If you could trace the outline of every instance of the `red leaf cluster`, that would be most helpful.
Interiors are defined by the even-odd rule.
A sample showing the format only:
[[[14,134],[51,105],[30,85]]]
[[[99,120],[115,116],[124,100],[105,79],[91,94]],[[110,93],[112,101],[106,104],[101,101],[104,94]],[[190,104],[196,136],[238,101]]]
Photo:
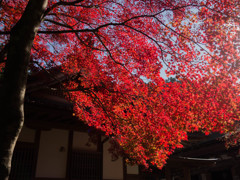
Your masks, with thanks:
[[[167,157],[177,148],[182,147],[181,142],[187,139],[187,132],[201,131],[207,134],[212,132],[231,133],[237,130],[235,125],[239,122],[239,77],[240,73],[239,64],[239,29],[240,5],[239,1],[214,0],[197,1],[193,0],[177,1],[114,0],[110,1],[82,0],[51,0],[40,29],[35,39],[32,51],[32,60],[47,68],[60,65],[70,79],[65,88],[69,91],[70,99],[74,104],[74,110],[77,117],[86,122],[89,126],[93,126],[114,137],[131,159],[146,166],[149,162],[161,168],[166,162]],[[8,37],[7,33],[20,17],[27,2],[18,0],[12,1],[4,0],[1,5],[0,14],[1,29],[0,41],[3,45],[7,44]],[[166,82],[163,75],[165,70],[166,75],[174,77],[178,81],[172,82]]]

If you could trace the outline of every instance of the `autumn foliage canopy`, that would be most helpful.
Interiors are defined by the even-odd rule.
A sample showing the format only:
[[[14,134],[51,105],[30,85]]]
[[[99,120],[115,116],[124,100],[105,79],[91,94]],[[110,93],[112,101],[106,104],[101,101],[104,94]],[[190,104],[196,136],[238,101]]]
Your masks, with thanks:
[[[188,139],[187,132],[201,131],[207,134],[214,132],[227,133],[236,135],[233,142],[237,142],[238,122],[240,118],[239,104],[240,100],[239,92],[240,60],[240,4],[239,0],[202,0],[98,0],[50,0],[42,23],[34,42],[31,53],[31,61],[30,70],[41,68],[49,69],[56,66],[61,66],[69,81],[63,85],[66,96],[73,102],[75,116],[111,136],[120,144],[129,159],[147,166],[150,162],[160,168],[165,164],[168,156],[177,148],[182,147],[181,142]],[[3,0],[0,9],[0,29],[1,57],[7,46],[11,29],[20,18],[28,1],[16,0]],[[165,82],[168,75],[175,78],[176,82]],[[0,64],[4,68],[4,59]]]

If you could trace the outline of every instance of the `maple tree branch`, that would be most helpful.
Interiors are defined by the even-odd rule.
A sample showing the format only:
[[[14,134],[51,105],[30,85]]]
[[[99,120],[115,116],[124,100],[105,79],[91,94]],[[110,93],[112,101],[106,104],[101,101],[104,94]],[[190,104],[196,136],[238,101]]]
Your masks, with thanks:
[[[156,40],[144,33],[130,26],[126,25],[126,23],[134,19],[144,17],[153,17],[165,11],[166,9],[153,15],[146,15],[136,16],[129,19],[121,23],[108,23],[100,26],[94,29],[88,29],[74,30],[71,26],[62,24],[63,23],[56,22],[52,20],[49,20],[49,21],[58,25],[66,27],[72,29],[70,30],[52,31],[40,31],[37,33],[43,33],[48,34],[55,33],[53,34],[64,33],[75,33],[78,39],[83,43],[84,43],[81,39],[77,34],[77,33],[82,32],[93,32],[99,40],[106,50],[115,63],[119,64],[125,68],[126,70],[126,68],[123,64],[116,61],[113,57],[110,51],[103,42],[98,34],[94,33],[96,32],[100,29],[105,27],[112,26],[116,26],[123,25],[132,29],[143,34],[147,37],[155,42],[161,50],[163,53],[163,50],[159,44],[158,44]],[[166,66],[169,66],[165,63],[167,62],[164,62]],[[162,56],[163,58],[163,55]]]
[[[171,69],[165,61],[164,58],[163,52],[167,53],[169,52],[164,51],[160,45],[155,39],[143,32],[133,27],[128,25],[123,25],[141,34],[145,36],[149,39],[153,41],[160,49],[163,63],[170,69]]]
[[[60,26],[66,27],[72,30],[74,30],[73,26],[68,25],[68,24],[61,19],[61,18],[56,15],[57,18],[63,22],[64,22],[64,24],[56,21],[50,20],[49,21],[50,22]],[[104,52],[107,50],[103,50],[92,46],[90,46],[83,41],[80,37],[77,32],[74,32],[77,38],[80,42],[80,43],[85,45],[85,46],[90,48],[96,50]],[[82,23],[86,24],[91,27],[92,26],[88,23],[85,23],[81,21]],[[69,17],[73,18],[72,16],[66,16]],[[73,19],[76,19],[78,22],[79,20],[75,18]],[[46,20],[48,21],[48,19]]]
[[[193,40],[193,39],[182,34],[177,32],[172,28],[163,23],[163,22],[156,17],[154,17],[155,19],[165,27],[169,29],[173,32],[179,36],[180,36],[192,42],[196,45],[202,50],[206,53],[213,59],[217,61],[223,65],[225,67],[227,66],[218,59],[217,59],[209,52],[204,48],[197,42]]]
[[[42,31],[42,30],[37,32],[40,34],[57,34],[70,33],[74,33],[89,32],[93,32],[96,30],[94,29],[95,30],[91,29],[82,29],[76,30],[73,29],[69,30],[50,30]]]
[[[156,18],[156,16],[166,11],[172,11],[182,9],[187,7],[194,6],[193,4],[189,5],[188,5],[175,8],[169,9],[163,9],[163,10],[158,12],[154,14],[146,15],[141,15],[132,17],[122,22],[118,23],[107,23],[99,26],[93,29],[94,28],[88,29],[80,29],[74,30],[76,29],[66,30],[45,30],[47,31],[42,30],[38,31],[38,33],[49,34],[56,34],[69,33],[73,33],[90,32],[96,32],[105,27],[111,26],[115,26],[124,25],[130,21],[134,20],[134,19],[150,17],[152,18]],[[81,2],[81,0],[75,0],[77,1],[69,2],[65,2],[61,1],[55,4],[55,6],[53,5],[54,7],[60,5],[66,4],[67,5],[75,4]],[[0,34],[8,34],[11,32],[7,31],[0,31]],[[166,26],[169,28],[171,27]],[[61,23],[57,24],[60,25],[60,24]],[[157,19],[159,20],[158,17]],[[164,22],[163,24],[165,25]],[[47,9],[46,11],[48,11]]]
[[[186,38],[186,37],[178,33],[171,28],[167,26],[159,20],[156,16],[166,11],[172,11],[182,9],[184,8],[193,6],[193,7],[197,6],[200,7],[200,5],[190,4],[188,5],[187,5],[170,9],[164,9],[161,11],[154,14],[147,15],[143,15],[135,16],[124,21],[119,23],[107,23],[99,26],[93,29],[94,28],[88,29],[80,29],[62,30],[42,30],[38,31],[38,33],[49,34],[56,34],[69,33],[73,33],[92,32],[96,32],[104,27],[113,26],[125,25],[126,23],[135,19],[142,18],[151,17],[157,19],[162,24],[173,31],[174,32]],[[53,5],[52,8],[55,8],[56,6],[63,5],[71,5],[79,3],[83,1],[84,0],[75,0],[77,1],[67,2],[61,1]],[[0,35],[3,35],[10,34],[10,31],[0,31]],[[50,11],[51,7],[49,7],[45,14],[48,14],[48,11]],[[192,39],[187,38],[190,40]]]
[[[98,38],[100,42],[104,47],[108,53],[111,59],[117,64],[122,66],[126,71],[130,73],[131,76],[134,77],[132,73],[128,70],[124,64],[119,62],[115,60],[110,51],[100,37],[97,33],[94,33],[97,38]]]
[[[97,24],[89,23],[81,20],[79,18],[69,15],[70,14],[61,13],[55,14],[57,13],[49,13],[48,16],[54,16],[61,20],[58,15],[66,17],[71,18],[81,23],[88,25],[90,28],[91,26],[91,24],[93,25],[97,25]]]
[[[96,100],[98,105],[100,106],[107,116],[110,121],[111,121],[112,118],[108,111],[107,111],[105,106],[104,106],[102,102],[99,98],[95,93],[96,92],[94,92],[90,90],[89,89],[89,93],[87,93],[90,97]],[[113,114],[115,114],[114,112]]]
[[[97,4],[93,4],[88,6],[84,5],[75,5],[78,6],[85,8],[99,8],[100,6],[100,5],[108,3],[111,3],[116,4],[122,7],[123,7],[123,5],[117,2],[111,1],[104,1],[104,2]]]
[[[131,26],[125,24],[124,26],[129,28],[143,35],[154,42],[160,49],[162,58],[162,61],[165,65],[167,67],[172,71],[176,73],[177,71],[172,68],[168,65],[164,59],[164,57],[163,52],[171,55],[175,57],[176,58],[177,58],[176,55],[170,53],[163,50],[159,43],[156,41],[158,40],[156,40],[147,34],[142,31],[139,30]],[[194,43],[201,47],[198,43],[192,40]],[[173,30],[174,32],[180,35],[182,34],[180,34]],[[187,39],[191,40],[190,38]],[[184,37],[183,34],[182,36]],[[183,77],[182,74],[181,76]],[[155,16],[154,18],[156,18]],[[163,24],[162,22],[161,24]]]
[[[114,59],[110,51],[100,37],[97,33],[94,33],[96,37],[97,37],[100,42],[104,47],[108,53],[110,57],[115,63],[120,65],[123,66],[124,66],[124,64],[119,62]]]
[[[42,36],[38,35],[39,37],[40,38],[46,41],[47,41],[47,42],[53,49],[55,53],[59,53],[59,52],[56,48],[47,38],[43,38]],[[34,46],[33,44],[33,48],[36,52],[37,50]]]
[[[119,23],[115,23],[113,22],[104,24],[97,27],[93,29],[94,28],[90,29],[80,29],[74,30],[76,29],[68,30],[63,30],[57,31],[59,30],[43,31],[38,31],[38,33],[50,34],[54,34],[69,33],[74,33],[78,32],[76,33],[87,32],[93,32],[93,33],[98,31],[103,28],[110,26],[119,26],[124,25],[130,21],[134,20],[135,19],[144,18],[148,17],[148,18],[152,17],[151,18],[155,17],[160,14],[166,11],[171,11],[179,9],[188,7],[189,5],[188,6],[184,6],[171,9],[165,9],[161,11],[151,15],[141,15],[132,17],[124,21]]]
[[[61,27],[66,27],[72,30],[74,30],[74,28],[66,23],[59,17],[56,15],[56,17],[60,20],[64,22],[64,24],[50,19],[47,19],[45,20],[56,25],[63,26]],[[101,51],[101,50],[97,48],[91,47],[83,41],[80,37],[77,32],[74,32],[77,38],[80,42],[81,43],[85,45],[85,46],[90,48],[93,49]]]
[[[43,20],[54,24],[60,26],[72,29],[73,28],[69,25],[58,22],[50,19],[45,19]]]
[[[188,37],[180,33],[179,33],[172,28],[163,23],[163,22],[156,17],[154,17],[157,21],[165,27],[169,29],[176,34],[177,34],[177,35],[189,40],[195,44],[200,48],[206,52],[206,53],[212,57],[213,57],[207,50],[200,45],[199,44],[199,43]]]
[[[136,18],[132,18],[120,23],[107,23],[103,25],[101,25],[93,29],[80,29],[64,30],[52,30],[48,31],[50,30],[44,31],[38,31],[38,33],[49,34],[55,34],[70,33],[75,33],[90,32],[94,32],[92,33],[99,31],[99,29],[101,29],[105,27],[111,26],[115,26],[126,25],[124,24],[132,20],[138,18],[136,17],[141,17],[139,16],[134,17]],[[1,35],[1,31],[0,33]]]
[[[47,9],[44,14],[45,17],[50,11],[51,11],[55,8],[62,5],[67,6],[75,5],[85,0],[77,0],[68,2],[60,0],[60,1],[52,5],[51,7],[47,8]]]
[[[46,21],[50,22],[57,25],[69,28],[69,29],[73,30],[75,29],[71,26],[65,23],[64,21],[57,16],[56,17],[58,18],[62,21],[64,22],[64,24],[50,19],[46,19]],[[85,46],[95,50],[101,51],[105,52],[106,51],[92,46],[90,46],[83,41],[80,37],[77,32],[74,32],[74,33],[79,41],[80,41],[80,43],[85,45]]]
[[[81,43],[87,47],[91,48],[91,49],[100,51],[104,52],[107,50],[104,50],[91,46],[90,45],[85,43],[80,37],[77,32],[76,34],[75,32],[75,34],[77,38],[80,42]]]
[[[113,117],[109,114],[111,113],[108,111],[107,110],[103,103],[102,102],[99,98],[94,91],[90,90],[89,92],[91,93],[88,93],[90,96],[91,97],[96,100],[97,100],[97,103],[102,109],[105,113],[112,124],[112,127],[115,129],[116,128],[113,122],[112,121],[113,118],[115,119],[114,116],[115,116],[119,119],[124,120],[122,121],[126,121],[126,119],[121,118],[119,115],[113,112],[111,112],[112,115],[113,113]],[[135,127],[133,126],[131,127],[135,129]],[[111,135],[111,137],[113,136],[115,135]],[[92,95],[93,93],[94,97]]]

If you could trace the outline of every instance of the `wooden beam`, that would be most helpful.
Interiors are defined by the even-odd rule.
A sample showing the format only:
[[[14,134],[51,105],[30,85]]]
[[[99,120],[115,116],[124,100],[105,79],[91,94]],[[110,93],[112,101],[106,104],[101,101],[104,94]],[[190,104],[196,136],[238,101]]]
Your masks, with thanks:
[[[191,157],[199,157],[209,155],[217,155],[215,154],[220,153],[226,151],[227,151],[225,146],[224,143],[225,142],[216,141],[204,146],[200,146],[190,149],[184,151],[184,149],[183,148],[182,152],[177,153],[178,156]]]
[[[203,167],[214,166],[216,164],[216,160],[200,160],[202,159],[196,160],[192,159],[176,158],[169,158],[167,161],[167,166],[170,167],[178,168],[187,167]]]

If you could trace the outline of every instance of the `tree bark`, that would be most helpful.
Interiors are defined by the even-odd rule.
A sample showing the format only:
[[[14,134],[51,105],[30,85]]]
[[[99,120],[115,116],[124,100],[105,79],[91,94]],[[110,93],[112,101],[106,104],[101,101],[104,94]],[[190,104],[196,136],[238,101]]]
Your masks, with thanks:
[[[9,176],[10,172],[12,155],[17,139],[22,127],[24,122],[24,99],[26,87],[27,75],[28,68],[32,44],[41,22],[45,11],[47,6],[47,0],[29,0],[28,4],[21,18],[18,22],[12,29],[10,34],[10,38],[9,45],[7,52],[7,59],[4,74],[0,88],[0,180],[7,180]]]

